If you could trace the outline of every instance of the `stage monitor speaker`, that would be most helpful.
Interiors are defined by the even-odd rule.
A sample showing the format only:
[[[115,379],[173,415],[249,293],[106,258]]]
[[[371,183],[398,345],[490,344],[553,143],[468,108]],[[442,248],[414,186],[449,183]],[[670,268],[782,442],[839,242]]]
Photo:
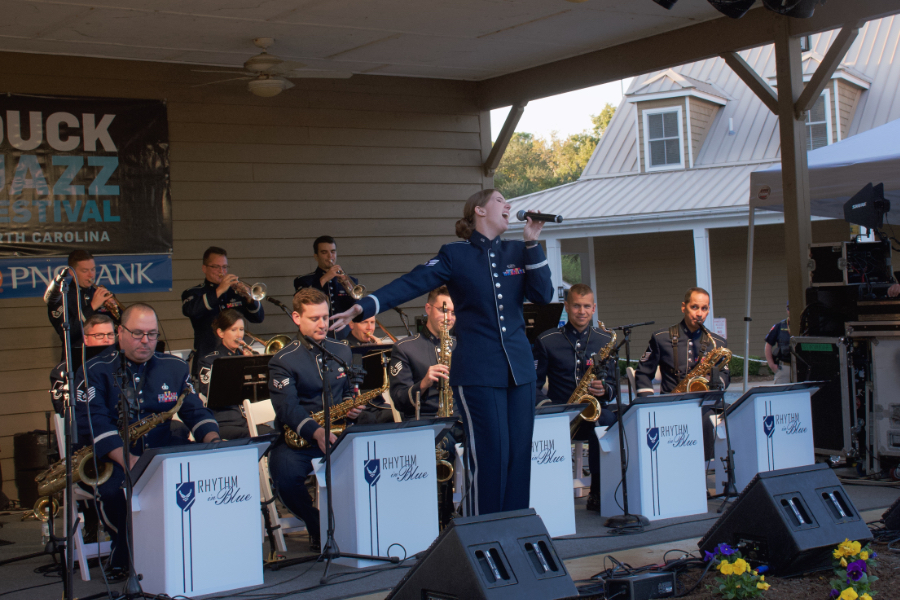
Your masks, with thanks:
[[[384,600],[538,600],[574,597],[578,592],[564,565],[556,553],[545,526],[532,508],[473,517],[457,518],[442,532]]]
[[[872,540],[871,533],[847,495],[833,471],[824,463],[759,473],[698,543],[702,551],[714,552],[717,545],[722,542],[738,549],[751,565],[767,565],[776,576],[789,576],[831,567],[832,551],[838,544],[846,539],[857,541]]]
[[[900,531],[900,497],[883,513],[882,517],[886,529],[894,531]]]

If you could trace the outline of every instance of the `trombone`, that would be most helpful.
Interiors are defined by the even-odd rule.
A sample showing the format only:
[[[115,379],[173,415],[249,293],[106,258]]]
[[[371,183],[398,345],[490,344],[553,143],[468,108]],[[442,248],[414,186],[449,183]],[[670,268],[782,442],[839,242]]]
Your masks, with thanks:
[[[286,335],[275,335],[270,340],[266,341],[255,335],[245,330],[245,335],[254,341],[258,342],[264,346],[264,354],[275,354],[283,348],[291,343],[292,340]]]

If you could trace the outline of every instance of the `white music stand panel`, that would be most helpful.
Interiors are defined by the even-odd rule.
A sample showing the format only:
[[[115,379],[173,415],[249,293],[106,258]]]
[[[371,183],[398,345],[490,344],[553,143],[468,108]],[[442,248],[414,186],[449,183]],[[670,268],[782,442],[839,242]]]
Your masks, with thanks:
[[[257,468],[259,449],[255,444],[234,447],[156,455],[135,486],[133,497],[134,560],[136,571],[143,576],[141,584],[144,591],[153,594],[198,596],[263,584],[259,485]],[[223,527],[227,529],[227,540],[222,538]]]
[[[701,413],[698,401],[658,402],[633,405],[624,415],[624,425],[627,456],[629,460],[627,478],[630,513],[641,513],[651,521],[704,513],[708,511]],[[598,429],[601,453],[601,513],[606,516],[623,514],[619,436],[621,424],[617,423],[605,430]]]
[[[728,414],[728,429],[734,454],[736,487],[738,492],[742,491],[758,472],[809,465],[815,463],[811,408],[811,395],[817,388],[811,388],[781,392],[776,388],[757,387],[748,391]],[[715,455],[718,459],[727,455],[726,425],[720,420],[716,428]],[[721,460],[716,460],[716,492],[721,493],[728,480]]]
[[[545,414],[536,414],[533,434],[530,491],[530,505],[542,519],[551,537],[557,537],[576,533],[574,505],[574,497],[571,490],[572,482],[570,421],[579,414],[582,410]]]

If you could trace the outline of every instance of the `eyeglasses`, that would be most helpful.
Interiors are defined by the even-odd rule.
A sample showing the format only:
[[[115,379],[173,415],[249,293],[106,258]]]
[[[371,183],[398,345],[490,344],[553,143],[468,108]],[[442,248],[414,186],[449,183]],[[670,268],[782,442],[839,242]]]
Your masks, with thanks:
[[[130,334],[133,339],[137,340],[141,340],[145,335],[149,341],[154,342],[158,339],[159,335],[158,331],[147,332],[137,331],[133,331],[122,325],[121,327]]]
[[[83,334],[85,338],[86,337],[93,338],[98,341],[105,338],[111,339],[115,339],[115,332],[110,333]]]
[[[442,313],[446,315],[453,316],[455,317],[455,310],[451,310],[444,307],[439,307],[432,305],[431,306]]]
[[[228,265],[212,265],[208,264],[204,266],[213,271],[219,272],[220,271],[227,271],[228,269]]]

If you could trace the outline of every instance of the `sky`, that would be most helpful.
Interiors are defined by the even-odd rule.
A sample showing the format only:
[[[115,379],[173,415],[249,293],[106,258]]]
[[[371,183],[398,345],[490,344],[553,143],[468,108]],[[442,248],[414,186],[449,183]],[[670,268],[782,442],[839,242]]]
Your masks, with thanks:
[[[632,79],[621,81],[616,81],[539,100],[529,102],[516,128],[516,132],[527,132],[539,137],[549,138],[554,130],[560,138],[592,128],[590,117],[599,113],[607,102],[617,108],[622,98],[622,90],[627,89]],[[491,111],[492,140],[496,140],[509,112],[509,106]]]

